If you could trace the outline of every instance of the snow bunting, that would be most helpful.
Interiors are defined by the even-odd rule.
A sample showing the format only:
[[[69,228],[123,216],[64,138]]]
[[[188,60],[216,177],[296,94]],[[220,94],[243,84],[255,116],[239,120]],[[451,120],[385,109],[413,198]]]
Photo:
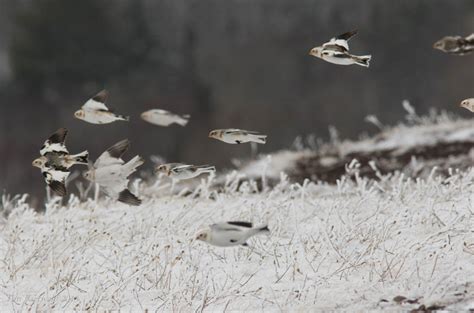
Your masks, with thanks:
[[[156,167],[155,172],[158,173],[163,173],[169,177],[175,180],[185,180],[193,178],[205,173],[214,173],[216,170],[214,166],[204,165],[199,166],[182,164],[183,163],[170,163],[166,164],[163,164]]]
[[[465,55],[470,53],[474,51],[474,33],[464,38],[459,36],[447,36],[438,41],[434,43],[433,48],[437,49],[450,54],[461,55]]]
[[[348,40],[356,34],[357,30],[347,32],[331,39],[329,42],[323,44],[322,46],[316,47],[310,50],[309,54],[315,57],[320,58],[330,63],[341,65],[350,65],[355,64],[366,67],[369,67],[369,63],[371,59],[371,55],[357,56],[350,54],[349,51]]]
[[[100,156],[84,175],[84,177],[90,181],[97,183],[109,197],[118,199],[121,202],[136,206],[141,204],[141,200],[128,190],[129,177],[144,161],[140,156],[136,156],[126,163],[122,158],[123,154],[128,150],[130,143],[128,140],[122,140],[111,147],[101,154]]]
[[[69,168],[76,164],[88,165],[88,152],[84,151],[75,155],[70,155],[65,145],[65,141],[68,131],[64,128],[60,128],[46,140],[40,151],[41,156],[32,162],[33,166],[40,168],[47,185],[54,191],[61,196],[65,196],[67,193],[65,182],[70,173]]]
[[[209,137],[231,144],[238,144],[250,142],[253,142],[261,144],[265,144],[267,135],[264,135],[257,132],[238,129],[216,129],[218,130],[213,130],[209,133]]]
[[[269,229],[266,225],[254,228],[252,224],[253,223],[237,221],[220,223],[211,225],[208,229],[198,233],[196,239],[203,241],[215,246],[223,247],[227,247],[239,245],[248,246],[246,241],[253,236],[259,234],[270,233]]]
[[[474,98],[464,99],[460,104],[460,107],[466,108],[468,110],[472,112],[474,112]]]
[[[165,110],[157,109],[152,109],[141,114],[141,118],[146,121],[152,124],[160,126],[164,126],[166,127],[174,123],[175,123],[184,127],[188,122],[190,115],[183,115],[181,116],[170,112]]]
[[[96,95],[85,103],[80,110],[76,111],[73,115],[78,119],[83,120],[89,123],[96,124],[107,124],[116,121],[120,120],[125,121],[129,121],[129,117],[115,114],[112,110],[108,109],[105,104],[108,96],[108,92],[106,90],[102,90]]]

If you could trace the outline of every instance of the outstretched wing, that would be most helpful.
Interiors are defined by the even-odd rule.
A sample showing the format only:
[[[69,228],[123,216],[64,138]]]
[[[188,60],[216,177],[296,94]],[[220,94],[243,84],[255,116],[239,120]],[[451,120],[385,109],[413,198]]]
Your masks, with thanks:
[[[94,167],[97,168],[117,164],[124,164],[124,161],[121,159],[123,155],[128,149],[130,145],[130,140],[126,139],[115,144],[102,153],[99,157],[94,164]]]
[[[67,134],[68,130],[65,128],[60,128],[47,139],[44,143],[44,144],[40,150],[40,154],[44,156],[45,155],[49,153],[67,154],[69,153],[65,145],[65,141]]]
[[[108,91],[106,90],[102,90],[97,94],[86,102],[82,107],[82,109],[89,110],[96,110],[109,111],[109,110],[105,104],[106,101],[108,97]]]
[[[66,196],[67,192],[65,185],[66,180],[70,173],[69,171],[59,170],[50,167],[46,167],[42,169],[42,173],[46,183],[54,192],[61,196]]]
[[[358,30],[351,30],[353,31],[346,32],[337,36],[332,39],[336,40],[345,40],[347,41],[355,35],[357,34]]]
[[[323,44],[323,47],[326,47],[328,45],[336,45],[343,48],[347,51],[349,51],[348,40],[354,36],[356,33],[357,35],[357,30],[353,30],[339,35],[333,38],[327,43]]]
[[[345,48],[338,45],[330,44],[329,44],[325,46],[321,52],[322,56],[323,55],[338,57],[343,57],[348,55],[348,51]]]

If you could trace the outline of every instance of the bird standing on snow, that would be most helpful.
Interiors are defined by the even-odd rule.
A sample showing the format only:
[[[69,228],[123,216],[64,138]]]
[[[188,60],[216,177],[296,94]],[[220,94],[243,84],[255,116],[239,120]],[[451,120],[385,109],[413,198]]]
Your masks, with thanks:
[[[96,124],[107,124],[116,121],[120,120],[125,121],[129,121],[129,117],[115,114],[112,110],[108,109],[105,103],[109,94],[106,90],[102,90],[96,95],[85,103],[80,110],[76,111],[73,115],[78,119],[83,120],[89,123]]]
[[[152,124],[160,126],[164,126],[166,127],[174,123],[184,127],[188,122],[190,115],[183,115],[181,116],[170,112],[165,110],[157,109],[152,109],[141,114],[141,118],[146,121]]]
[[[84,175],[84,177],[90,181],[97,183],[109,197],[118,199],[121,202],[137,206],[141,204],[141,200],[129,191],[128,187],[129,181],[129,177],[144,161],[140,156],[136,156],[126,163],[122,158],[123,154],[128,150],[130,143],[128,140],[122,140],[111,147],[101,154],[100,156]]]
[[[353,31],[345,33],[333,38],[328,42],[323,44],[322,46],[316,47],[310,50],[309,54],[315,57],[320,58],[330,63],[341,65],[350,65],[355,64],[366,67],[369,67],[369,63],[371,59],[371,55],[357,56],[350,54],[349,51],[348,40],[357,33],[357,29]]]
[[[472,112],[474,112],[474,98],[464,99],[460,104],[460,107],[466,108],[468,110]]]
[[[65,182],[70,173],[69,168],[77,164],[88,165],[88,150],[75,155],[70,155],[65,145],[65,141],[68,131],[64,128],[60,128],[46,140],[40,151],[41,156],[32,162],[33,166],[40,168],[46,182],[51,189],[61,196],[65,196],[67,193]]]
[[[270,232],[267,226],[253,227],[252,223],[246,222],[225,222],[211,225],[209,229],[202,231],[197,235],[196,239],[202,241],[206,242],[212,245],[222,247],[227,247],[239,245],[248,246],[246,241],[251,237],[255,235],[268,233]]]
[[[438,41],[434,43],[433,48],[437,49],[450,54],[458,55],[462,56],[470,53],[474,51],[474,33],[464,38],[459,36],[447,36]]]
[[[184,180],[194,178],[202,174],[207,173],[214,173],[216,170],[214,166],[206,165],[197,166],[193,165],[188,165],[180,163],[170,163],[157,166],[155,170],[156,173],[163,173],[169,177],[175,180]]]
[[[216,129],[218,130],[213,130],[209,133],[209,137],[231,144],[238,144],[250,142],[253,142],[261,144],[265,144],[267,135],[264,135],[257,132],[238,129]]]

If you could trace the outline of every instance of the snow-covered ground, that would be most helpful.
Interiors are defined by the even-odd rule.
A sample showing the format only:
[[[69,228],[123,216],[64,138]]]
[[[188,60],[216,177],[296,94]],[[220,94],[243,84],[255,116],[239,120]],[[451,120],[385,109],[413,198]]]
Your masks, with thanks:
[[[437,306],[455,310],[474,309],[474,171],[454,173],[448,178],[437,177],[436,172],[426,179],[412,180],[399,175],[380,176],[378,181],[358,178],[356,162],[348,168],[355,180],[342,178],[336,186],[310,183],[292,184],[282,175],[279,185],[259,191],[252,182],[237,183],[239,175],[229,176],[221,192],[212,191],[204,179],[195,192],[186,196],[172,195],[163,191],[154,197],[149,186],[143,206],[131,207],[104,199],[82,203],[73,195],[64,206],[54,201],[48,203],[45,213],[37,213],[27,205],[24,198],[10,200],[4,197],[2,206],[13,211],[0,222],[0,307],[4,310],[36,309],[49,310],[124,309],[170,311],[289,311],[343,309],[349,311],[392,309],[410,309]],[[193,240],[197,231],[210,224],[228,220],[247,220],[259,224],[268,223],[272,235],[256,237],[250,240],[250,247],[218,248]]]

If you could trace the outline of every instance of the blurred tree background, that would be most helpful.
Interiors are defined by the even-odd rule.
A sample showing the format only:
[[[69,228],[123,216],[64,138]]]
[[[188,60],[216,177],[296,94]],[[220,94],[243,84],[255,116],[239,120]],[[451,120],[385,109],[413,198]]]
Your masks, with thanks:
[[[403,0],[397,1],[351,0],[195,0],[0,0],[0,185],[10,193],[27,192],[39,196],[45,191],[41,175],[31,164],[44,140],[59,127],[69,128],[68,148],[72,153],[88,148],[94,160],[106,147],[124,138],[132,139],[132,148],[128,155],[139,154],[146,157],[156,153],[171,161],[215,164],[221,167],[231,167],[230,158],[249,157],[251,147],[227,145],[206,138],[208,131],[214,128],[236,127],[264,132],[270,136],[267,145],[258,147],[262,153],[290,147],[297,135],[315,134],[319,137],[327,137],[329,125],[335,125],[343,137],[353,137],[363,131],[375,131],[373,127],[363,121],[366,115],[375,113],[383,123],[393,123],[405,116],[400,104],[403,99],[409,99],[419,113],[423,113],[432,107],[460,112],[456,106],[463,98],[474,96],[474,55],[462,57],[450,56],[432,49],[433,42],[446,35],[467,35],[474,32],[474,0]],[[336,66],[308,56],[309,49],[338,34],[356,28],[360,33],[350,42],[353,54],[373,54],[371,68]],[[103,87],[110,90],[109,105],[119,113],[132,116],[131,122],[106,125],[92,125],[73,119],[73,112]],[[187,127],[160,128],[140,121],[139,113],[152,108],[161,108],[193,116]]]

